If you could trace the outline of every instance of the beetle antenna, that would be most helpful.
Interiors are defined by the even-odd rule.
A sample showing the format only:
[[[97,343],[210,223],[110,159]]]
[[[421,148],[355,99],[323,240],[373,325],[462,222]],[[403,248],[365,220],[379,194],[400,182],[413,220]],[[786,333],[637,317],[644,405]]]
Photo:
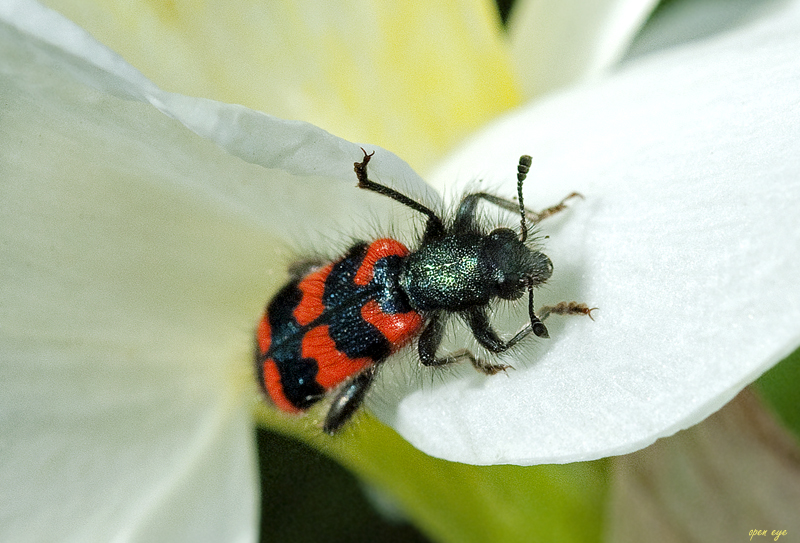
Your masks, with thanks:
[[[528,230],[526,220],[526,215],[524,206],[522,189],[524,180],[525,180],[532,164],[532,158],[528,155],[522,155],[519,160],[517,177],[518,181],[517,187],[519,208],[520,208],[521,222],[521,226],[520,241],[525,242],[528,236]],[[531,316],[534,317],[533,311],[531,308]],[[531,304],[532,302],[532,290],[531,292]]]
[[[528,280],[529,302],[529,315],[531,322],[531,329],[536,336],[543,338],[549,338],[549,334],[546,327],[540,318],[535,315],[534,308],[533,280]]]

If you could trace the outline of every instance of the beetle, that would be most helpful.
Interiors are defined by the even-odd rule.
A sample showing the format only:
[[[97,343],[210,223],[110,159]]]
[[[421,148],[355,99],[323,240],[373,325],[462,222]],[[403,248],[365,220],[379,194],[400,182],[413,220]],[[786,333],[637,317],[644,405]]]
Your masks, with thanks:
[[[442,366],[465,360],[482,374],[493,375],[510,367],[481,358],[466,349],[439,356],[438,352],[449,316],[456,315],[466,323],[478,343],[490,353],[503,353],[530,335],[549,337],[544,321],[551,314],[590,316],[594,308],[575,302],[563,302],[534,312],[534,289],[552,277],[553,264],[545,254],[530,246],[528,221],[536,223],[564,209],[568,200],[582,195],[573,192],[556,205],[537,213],[524,208],[522,187],[532,162],[530,155],[521,156],[517,169],[517,202],[483,192],[472,192],[463,197],[453,217],[445,220],[428,207],[395,190],[369,179],[366,169],[373,155],[362,148],[363,159],[353,164],[359,188],[382,194],[425,216],[425,228],[415,251],[390,237],[354,244],[335,262],[304,261],[290,267],[288,283],[270,300],[257,326],[255,362],[260,387],[278,408],[290,412],[303,412],[332,392],[333,396],[322,429],[332,436],[350,419],[363,402],[380,366],[393,353],[416,340],[421,363],[426,366]],[[503,340],[489,323],[489,308],[496,299],[517,300],[527,292],[529,321],[511,339]],[[520,214],[520,232],[501,226],[488,232],[478,219],[477,210],[481,200]]]

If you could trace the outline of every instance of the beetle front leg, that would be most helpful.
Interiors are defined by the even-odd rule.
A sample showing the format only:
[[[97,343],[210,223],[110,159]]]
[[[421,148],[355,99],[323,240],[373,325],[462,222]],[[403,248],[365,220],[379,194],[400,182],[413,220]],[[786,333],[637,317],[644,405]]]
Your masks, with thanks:
[[[590,308],[585,304],[573,301],[571,302],[561,302],[553,306],[542,306],[539,310],[537,319],[542,323],[551,315],[584,315],[594,320],[591,313],[599,308],[596,307]],[[483,345],[494,352],[501,352],[510,348],[533,332],[532,323],[528,323],[522,328],[508,341],[504,345],[498,337],[494,347],[502,349],[495,351],[491,347],[483,343],[473,327],[473,332],[478,340]],[[491,344],[495,341],[491,338],[486,338]],[[547,334],[538,336],[545,338],[549,337]],[[488,319],[486,325],[488,327]]]
[[[585,304],[573,301],[571,302],[561,302],[553,306],[542,306],[539,310],[540,319],[543,321],[551,315],[585,315],[594,320],[591,314],[598,307],[590,308]]]

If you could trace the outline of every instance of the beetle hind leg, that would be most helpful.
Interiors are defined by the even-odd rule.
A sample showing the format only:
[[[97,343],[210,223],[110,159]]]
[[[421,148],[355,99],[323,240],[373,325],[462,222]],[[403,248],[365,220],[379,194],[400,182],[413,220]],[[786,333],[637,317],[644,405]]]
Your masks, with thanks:
[[[367,393],[374,380],[377,364],[370,366],[347,381],[334,396],[324,422],[323,431],[330,435],[336,434],[355,413],[363,403]]]

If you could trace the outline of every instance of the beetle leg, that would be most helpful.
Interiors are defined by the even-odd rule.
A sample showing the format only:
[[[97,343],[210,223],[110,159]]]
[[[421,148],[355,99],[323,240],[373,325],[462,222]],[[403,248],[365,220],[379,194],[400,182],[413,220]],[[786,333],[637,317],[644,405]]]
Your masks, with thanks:
[[[571,302],[561,302],[553,306],[542,306],[539,310],[540,319],[543,321],[552,314],[561,315],[585,315],[594,320],[591,314],[598,307],[590,308],[585,304],[573,301]]]
[[[573,192],[563,199],[557,204],[537,212],[528,208],[525,208],[526,219],[536,224],[566,209],[568,201],[574,198],[584,198],[580,193]],[[477,198],[481,198],[503,209],[514,212],[519,213],[519,205],[516,201],[496,196],[488,193],[481,192],[468,195]]]
[[[502,364],[493,364],[479,358],[466,349],[453,352],[441,357],[437,357],[436,353],[444,335],[445,321],[441,314],[436,314],[429,322],[419,339],[419,353],[422,364],[428,366],[440,366],[447,365],[468,359],[476,370],[488,375],[493,375],[501,371],[507,370],[510,366]]]
[[[377,368],[377,364],[373,364],[350,379],[338,390],[333,399],[323,426],[323,432],[333,436],[355,413],[364,401],[367,392],[373,383]]]
[[[367,169],[367,165],[374,154],[374,151],[368,154],[362,147],[364,156],[362,161],[354,163],[354,168],[358,181],[357,187],[364,189],[369,190],[388,197],[412,209],[425,215],[427,219],[425,238],[431,238],[439,237],[445,233],[445,227],[442,221],[433,210],[401,193],[384,185],[373,181],[368,178]]]

